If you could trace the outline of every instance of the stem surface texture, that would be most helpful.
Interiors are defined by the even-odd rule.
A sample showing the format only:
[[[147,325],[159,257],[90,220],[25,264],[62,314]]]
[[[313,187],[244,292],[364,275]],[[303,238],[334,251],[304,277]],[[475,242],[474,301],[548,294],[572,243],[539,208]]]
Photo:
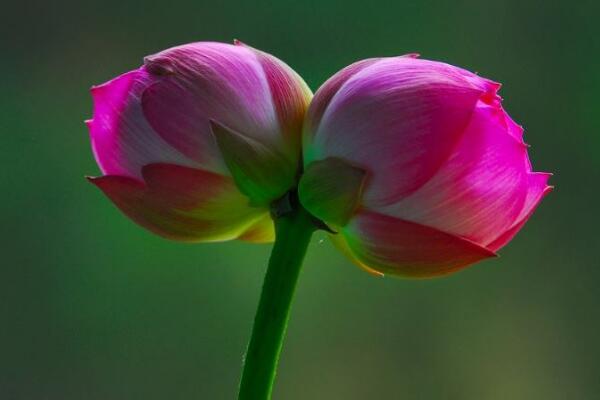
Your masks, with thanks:
[[[270,258],[255,319],[251,337],[245,358],[238,400],[267,400],[271,398],[272,389],[279,357],[287,326],[291,304],[304,257],[311,237],[315,229],[312,217],[303,207],[299,206],[284,215],[275,218],[275,227],[276,239]]]

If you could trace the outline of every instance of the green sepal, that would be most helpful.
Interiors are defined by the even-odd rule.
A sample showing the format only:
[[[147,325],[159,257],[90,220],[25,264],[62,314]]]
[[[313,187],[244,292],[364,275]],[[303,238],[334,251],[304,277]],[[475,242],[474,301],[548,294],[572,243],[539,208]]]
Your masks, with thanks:
[[[338,227],[344,227],[360,203],[363,189],[368,172],[337,157],[331,157],[326,159],[315,161],[309,164],[301,177],[299,185],[299,196],[301,204],[312,214],[326,223]]]
[[[250,198],[250,204],[254,206],[264,206],[269,204],[274,200],[278,198],[295,185],[297,166],[283,154],[254,139],[235,131],[211,119],[210,123],[212,131],[225,162],[236,184],[241,192]]]

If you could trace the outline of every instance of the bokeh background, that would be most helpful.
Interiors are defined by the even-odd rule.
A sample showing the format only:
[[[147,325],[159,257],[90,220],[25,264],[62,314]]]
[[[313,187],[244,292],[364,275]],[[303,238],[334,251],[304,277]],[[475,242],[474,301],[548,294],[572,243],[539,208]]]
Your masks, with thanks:
[[[450,62],[502,82],[506,108],[525,128],[535,170],[553,171],[556,189],[500,257],[443,279],[416,281],[372,277],[350,264],[320,233],[314,237],[299,286],[274,394],[275,399],[369,399],[552,400],[597,398],[600,388],[600,240],[598,200],[600,193],[600,7],[596,1],[356,1],[190,1],[144,2],[107,0],[100,2],[76,1],[3,3],[0,30],[0,169],[0,400],[234,399],[245,349],[270,247],[240,243],[192,245],[166,241],[146,232],[121,215],[99,191],[83,179],[84,174],[98,174],[83,121],[92,114],[89,87],[138,66],[144,56],[177,44],[200,40],[230,41],[235,37],[282,58],[305,78],[313,90],[339,69],[361,58],[417,52],[428,58]]]

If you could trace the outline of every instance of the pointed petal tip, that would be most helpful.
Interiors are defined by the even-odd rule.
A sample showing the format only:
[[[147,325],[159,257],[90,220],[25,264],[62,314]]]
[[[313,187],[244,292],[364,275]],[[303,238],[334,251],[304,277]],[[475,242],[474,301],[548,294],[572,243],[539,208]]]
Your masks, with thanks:
[[[381,272],[371,268],[361,263],[358,263],[359,267],[360,267],[366,272],[372,276],[376,278],[384,278],[385,276],[385,274]]]
[[[116,77],[106,82],[100,84],[92,85],[90,88],[90,92],[92,95],[94,97],[100,94],[114,81],[120,77]]]
[[[143,62],[145,70],[152,75],[161,76],[175,75],[175,67],[171,63],[170,59],[166,58],[160,58],[154,55],[143,57]]]
[[[207,121],[209,122],[210,130],[211,134],[216,138],[225,134],[231,134],[232,132],[224,125],[218,121],[214,119],[211,118]]]
[[[95,176],[85,175],[84,178],[89,182],[97,186],[98,182],[102,177],[103,176]]]
[[[211,132],[215,139],[219,140],[220,139],[224,139],[224,137],[229,137],[233,136],[236,137],[240,137],[245,136],[238,132],[230,128],[218,121],[214,119],[209,119],[210,132]]]
[[[113,79],[112,79],[105,82],[98,84],[93,84],[90,88],[89,90],[92,95],[103,90]]]
[[[483,79],[489,84],[491,88],[495,89],[496,92],[500,90],[502,87],[502,83],[494,81],[490,79],[485,78],[481,78]],[[498,96],[499,99],[502,100],[502,97]]]
[[[480,78],[484,80],[486,86],[480,98],[483,102],[489,105],[495,105],[499,106],[503,99],[498,93],[500,89],[501,85],[502,84],[482,78]]]
[[[483,258],[481,259],[492,258],[498,258],[499,254],[488,247],[471,240],[468,239],[459,235],[449,234],[450,235],[454,236],[458,239],[459,239],[468,243],[478,250],[482,256]]]
[[[101,84],[91,86],[90,90],[94,103],[99,102],[105,100],[114,94],[115,90],[118,91],[126,84],[132,81],[139,73],[141,69],[135,69],[122,74]]]
[[[148,65],[153,63],[155,57],[154,55],[151,55],[143,57],[143,64],[144,66],[148,66]]]
[[[211,128],[211,132],[212,130],[214,135],[214,128],[218,128],[223,126],[219,122],[212,118],[209,118],[208,121]]]
[[[250,45],[236,38],[236,39],[233,40],[233,45],[236,46],[241,47],[257,52],[261,52],[260,50],[256,49]]]
[[[544,183],[548,182],[548,180],[554,176],[554,173],[548,172],[531,172],[528,174],[533,175],[540,177],[543,179]],[[548,187],[554,188],[554,186],[550,186],[546,185]]]
[[[103,84],[91,86],[89,90],[90,93],[94,102],[96,102],[103,92],[103,88],[105,87],[106,83]]]

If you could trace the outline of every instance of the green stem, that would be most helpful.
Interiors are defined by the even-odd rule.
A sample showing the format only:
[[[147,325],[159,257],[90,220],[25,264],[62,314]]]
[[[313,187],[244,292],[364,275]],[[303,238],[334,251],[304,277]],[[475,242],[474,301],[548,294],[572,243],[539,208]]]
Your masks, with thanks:
[[[238,400],[270,400],[277,366],[287,325],[292,300],[304,257],[311,237],[315,229],[311,216],[301,206],[288,213],[275,219],[276,240],[271,254],[253,327],[252,334],[245,358],[245,362],[239,392]]]

